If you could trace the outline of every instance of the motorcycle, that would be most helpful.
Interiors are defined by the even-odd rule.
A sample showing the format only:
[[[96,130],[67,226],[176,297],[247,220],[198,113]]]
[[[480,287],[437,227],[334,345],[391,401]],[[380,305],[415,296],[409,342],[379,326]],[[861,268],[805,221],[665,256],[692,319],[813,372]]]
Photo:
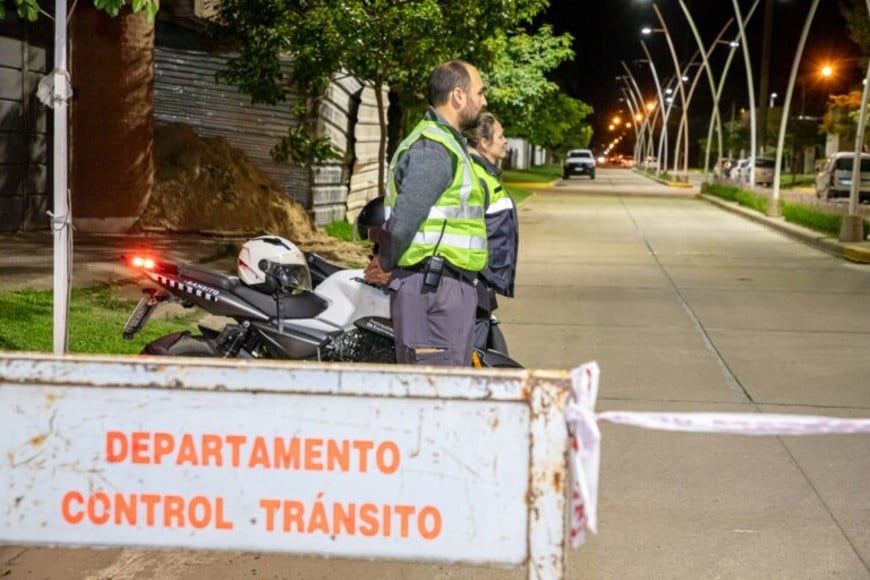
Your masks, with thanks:
[[[265,284],[253,286],[239,278],[194,265],[169,263],[140,256],[122,256],[125,262],[156,284],[158,288],[147,288],[124,326],[123,337],[129,340],[144,328],[153,313],[161,304],[174,302],[186,307],[198,306],[210,314],[234,319],[219,330],[198,325],[199,335],[187,331],[173,333],[156,339],[145,346],[142,353],[150,355],[384,363],[396,363],[393,326],[390,319],[389,298],[384,288],[364,281],[362,269],[344,269],[315,254],[304,254],[313,284],[312,290],[289,289],[279,270],[265,273]],[[495,317],[478,322],[472,366],[522,368],[520,364],[508,356],[506,342]]]

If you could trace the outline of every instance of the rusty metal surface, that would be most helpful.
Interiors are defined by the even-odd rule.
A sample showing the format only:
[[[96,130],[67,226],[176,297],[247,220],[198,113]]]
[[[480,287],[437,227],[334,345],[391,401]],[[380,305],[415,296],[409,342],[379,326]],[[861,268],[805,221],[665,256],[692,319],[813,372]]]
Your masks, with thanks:
[[[565,543],[566,434],[563,414],[569,376],[557,371],[398,367],[394,365],[341,365],[146,358],[0,354],[0,543],[58,545],[131,546],[268,551],[339,556],[528,567],[530,578],[562,578]]]

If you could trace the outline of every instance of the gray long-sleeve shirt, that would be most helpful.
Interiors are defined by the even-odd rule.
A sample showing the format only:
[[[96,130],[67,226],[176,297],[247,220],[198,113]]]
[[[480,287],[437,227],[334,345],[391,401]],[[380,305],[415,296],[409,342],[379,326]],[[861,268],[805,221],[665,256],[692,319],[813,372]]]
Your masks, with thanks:
[[[422,137],[398,158],[395,170],[395,182],[397,190],[396,202],[385,225],[386,242],[380,246],[379,260],[383,269],[388,272],[396,267],[400,258],[408,248],[423,222],[427,217],[430,209],[449,186],[454,177],[456,168],[456,158],[441,144]],[[465,139],[431,108],[424,117],[429,120],[435,120],[453,133],[459,143],[465,147]]]

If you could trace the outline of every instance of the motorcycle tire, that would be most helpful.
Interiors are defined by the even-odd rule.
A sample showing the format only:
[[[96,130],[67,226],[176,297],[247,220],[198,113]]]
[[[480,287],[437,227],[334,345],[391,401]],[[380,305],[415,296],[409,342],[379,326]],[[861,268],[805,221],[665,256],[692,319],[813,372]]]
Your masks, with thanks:
[[[161,356],[202,357],[217,357],[219,356],[212,344],[206,337],[199,335],[193,335],[189,332],[185,331],[183,332],[178,332],[158,338],[146,345],[140,353],[143,354]]]
[[[489,334],[487,342],[487,348],[491,350],[497,351],[507,355],[509,354],[507,342],[500,328],[497,324],[491,324],[489,330]]]
[[[481,368],[525,368],[524,366],[509,357],[503,353],[488,349],[483,350],[479,349],[475,349],[475,354]]]

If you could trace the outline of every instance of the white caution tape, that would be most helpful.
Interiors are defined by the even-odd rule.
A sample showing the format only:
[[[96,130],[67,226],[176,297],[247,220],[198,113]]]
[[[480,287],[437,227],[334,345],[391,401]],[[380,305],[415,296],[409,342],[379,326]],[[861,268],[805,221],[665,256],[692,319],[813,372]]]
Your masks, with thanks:
[[[572,386],[574,398],[565,408],[566,418],[572,430],[570,461],[573,482],[570,523],[571,527],[570,534],[572,546],[576,548],[584,543],[587,532],[597,533],[597,493],[600,458],[600,433],[594,414],[599,382],[599,368],[596,362],[591,362],[572,370]]]
[[[666,413],[609,411],[596,414],[596,420],[660,430],[749,435],[807,435],[830,434],[870,433],[870,419],[846,419],[820,416],[748,413]]]
[[[571,514],[571,543],[576,548],[584,543],[587,532],[597,533],[597,494],[600,457],[600,433],[597,422],[603,421],[651,429],[703,433],[719,433],[757,436],[764,435],[802,435],[870,433],[870,419],[847,419],[819,416],[751,413],[667,413],[622,411],[594,412],[598,392],[599,368],[593,361],[572,370],[572,384],[574,399],[566,406],[565,416],[572,430],[571,468],[573,479]]]

